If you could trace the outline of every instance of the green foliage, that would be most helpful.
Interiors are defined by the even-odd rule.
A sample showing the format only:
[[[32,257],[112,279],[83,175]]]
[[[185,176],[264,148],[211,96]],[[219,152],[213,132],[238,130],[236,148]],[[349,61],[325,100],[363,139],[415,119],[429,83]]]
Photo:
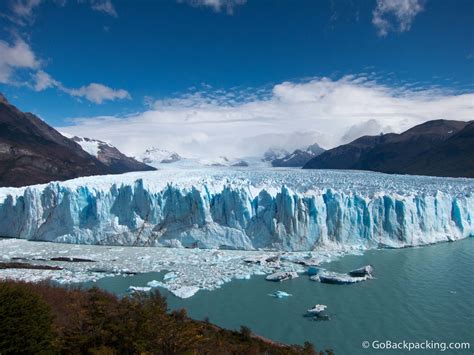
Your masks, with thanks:
[[[192,320],[187,315],[185,310],[168,312],[166,301],[159,293],[139,293],[120,299],[113,295],[95,288],[87,291],[55,287],[45,283],[39,284],[5,282],[0,285],[0,354],[15,353],[37,354],[46,353],[81,354],[214,354],[318,354],[310,343],[305,343],[304,347],[278,344],[252,334],[248,327],[242,326],[239,332],[222,329],[209,322]]]
[[[20,285],[4,282],[0,282],[0,354],[39,354],[52,352],[53,348],[53,318],[49,306],[41,299],[39,295]]]

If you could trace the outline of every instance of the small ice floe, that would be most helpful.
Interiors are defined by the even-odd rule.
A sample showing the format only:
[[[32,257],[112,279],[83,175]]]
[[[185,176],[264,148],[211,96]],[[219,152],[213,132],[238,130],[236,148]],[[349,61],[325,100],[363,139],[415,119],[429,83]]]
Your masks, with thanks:
[[[198,292],[200,288],[199,287],[191,286],[184,286],[182,287],[177,289],[171,290],[170,291],[176,296],[183,299],[186,298],[192,297],[194,294]]]
[[[260,255],[247,257],[242,260],[246,263],[253,264],[264,266],[267,266],[275,268],[279,268],[280,266],[280,255],[267,255],[263,254],[265,255]]]
[[[148,286],[152,288],[154,288],[158,287],[162,285],[162,283],[156,280],[153,280],[149,282],[148,281],[147,286]]]
[[[323,283],[334,284],[350,284],[365,281],[373,278],[372,275],[373,268],[369,265],[353,270],[346,274],[342,273],[338,273],[325,270],[319,270],[316,275],[310,277],[311,280],[316,281]]]
[[[307,310],[307,313],[314,314],[318,314],[324,312],[327,308],[327,306],[322,304],[317,304],[311,308]]]
[[[164,282],[165,281],[174,279],[179,275],[175,272],[170,272],[166,273],[163,277]]]
[[[307,310],[307,312],[306,316],[313,317],[314,320],[330,320],[329,315],[325,314],[324,312],[327,308],[327,306],[322,304],[317,304],[311,308]]]
[[[353,270],[348,273],[350,276],[357,277],[371,276],[373,271],[373,267],[371,265],[367,265],[360,268]]]
[[[282,298],[291,296],[293,295],[286,292],[278,290],[270,294],[269,295],[276,298]]]
[[[273,281],[277,282],[289,280],[298,277],[298,275],[296,272],[292,271],[284,271],[280,272],[276,272],[267,276],[266,279],[268,281]]]
[[[237,279],[243,279],[248,280],[252,277],[251,276],[250,274],[236,274],[235,277]]]
[[[319,270],[317,267],[312,266],[307,269],[307,273],[309,276],[313,276],[318,274]]]
[[[147,292],[151,291],[151,287],[145,287],[133,286],[129,286],[128,290],[131,292]]]
[[[320,258],[310,257],[307,257],[303,258],[299,258],[292,260],[291,261],[297,264],[299,264],[305,266],[317,266],[321,263],[321,259]]]

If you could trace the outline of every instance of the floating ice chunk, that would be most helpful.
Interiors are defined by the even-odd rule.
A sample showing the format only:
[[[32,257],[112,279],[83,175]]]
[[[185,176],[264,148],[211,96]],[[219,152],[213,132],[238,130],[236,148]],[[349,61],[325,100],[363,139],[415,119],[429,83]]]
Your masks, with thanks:
[[[318,274],[319,270],[317,267],[312,266],[308,268],[307,272],[309,276],[313,276]]]
[[[175,279],[178,275],[176,272],[168,272],[170,273],[166,273],[163,278],[164,281]]]
[[[276,298],[282,298],[291,296],[293,295],[286,292],[278,290],[270,294],[269,295]]]
[[[238,274],[234,276],[236,277],[234,278],[239,279],[243,279],[247,280],[251,278],[251,275],[249,274]]]
[[[162,283],[156,280],[153,280],[149,282],[148,281],[147,286],[148,286],[152,288],[154,288],[162,286]]]
[[[318,281],[322,283],[335,284],[350,284],[359,282],[364,281],[372,277],[368,275],[361,277],[354,277],[347,274],[343,274],[324,270],[320,270],[317,275],[309,277],[314,281]]]
[[[170,290],[174,295],[178,297],[183,299],[191,297],[199,291],[199,287],[191,286],[184,286],[182,287],[174,290]]]
[[[134,292],[147,292],[151,291],[151,287],[145,287],[133,286],[129,286],[129,291]]]
[[[324,312],[327,308],[327,306],[322,304],[317,304],[311,308],[306,311],[309,313],[314,314],[318,314]]]
[[[296,272],[290,271],[284,271],[280,272],[276,272],[267,276],[266,279],[268,281],[273,281],[277,282],[289,280],[298,277],[298,275]]]
[[[357,277],[371,276],[373,271],[373,267],[371,265],[367,265],[360,268],[353,270],[348,273],[350,276]]]

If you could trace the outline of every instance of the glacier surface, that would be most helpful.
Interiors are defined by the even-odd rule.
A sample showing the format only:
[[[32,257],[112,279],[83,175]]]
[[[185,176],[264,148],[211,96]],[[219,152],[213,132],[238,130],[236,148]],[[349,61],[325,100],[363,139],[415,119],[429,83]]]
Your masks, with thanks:
[[[389,175],[368,172],[303,170],[295,169],[198,168],[194,169],[170,169],[110,176],[89,177],[22,188],[0,188],[0,236],[30,240],[83,244],[136,246],[159,246],[213,249],[307,251],[316,250],[362,250],[380,247],[407,247],[460,239],[474,235],[474,180],[413,176]]]

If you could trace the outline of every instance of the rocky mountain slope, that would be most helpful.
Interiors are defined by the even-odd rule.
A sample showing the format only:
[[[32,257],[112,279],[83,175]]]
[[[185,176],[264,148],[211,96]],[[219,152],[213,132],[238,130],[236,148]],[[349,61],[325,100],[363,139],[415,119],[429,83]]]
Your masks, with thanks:
[[[432,120],[416,126],[400,134],[386,134],[375,136],[367,136],[361,137],[349,143],[327,151],[309,161],[303,168],[308,169],[349,169],[368,170],[389,173],[460,177],[474,177],[474,121]]]
[[[145,171],[156,170],[154,168],[125,155],[118,150],[117,148],[110,144],[99,140],[83,137],[74,136],[71,139],[80,145],[83,149],[96,158],[102,163],[108,167],[109,173],[118,174],[133,171]]]
[[[48,182],[55,180],[65,180],[81,176],[97,175],[117,173],[117,169],[107,165],[95,157],[84,151],[80,145],[72,140],[65,137],[38,117],[30,113],[24,113],[9,103],[5,97],[0,94],[0,186],[21,186]],[[148,170],[153,169],[144,165],[143,170]],[[131,171],[136,169],[129,169],[125,171]]]
[[[322,148],[316,143],[307,148],[306,150],[297,149],[293,153],[285,155],[284,157],[273,159],[271,163],[273,167],[301,167],[305,165],[309,161],[315,157],[323,153],[326,150]]]

